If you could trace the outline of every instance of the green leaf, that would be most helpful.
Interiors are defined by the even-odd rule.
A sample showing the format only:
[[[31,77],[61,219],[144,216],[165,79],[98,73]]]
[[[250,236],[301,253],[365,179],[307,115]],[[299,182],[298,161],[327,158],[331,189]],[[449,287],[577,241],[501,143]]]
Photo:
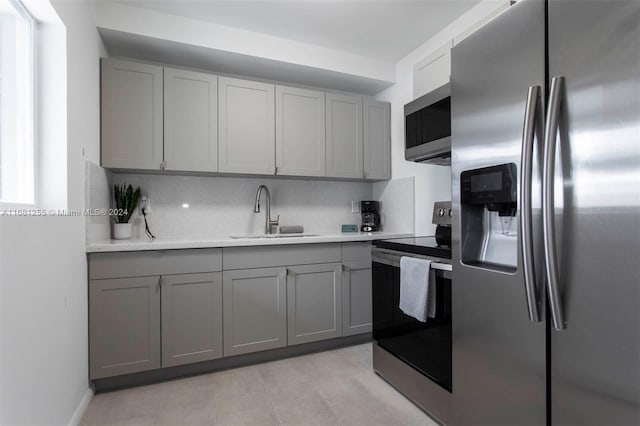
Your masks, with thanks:
[[[125,186],[125,184],[119,185],[115,184],[114,187],[114,196],[115,206],[119,213],[121,211],[124,213],[114,216],[113,220],[118,223],[128,223],[131,217],[137,208],[141,196],[141,192],[139,186],[134,192],[132,185]]]

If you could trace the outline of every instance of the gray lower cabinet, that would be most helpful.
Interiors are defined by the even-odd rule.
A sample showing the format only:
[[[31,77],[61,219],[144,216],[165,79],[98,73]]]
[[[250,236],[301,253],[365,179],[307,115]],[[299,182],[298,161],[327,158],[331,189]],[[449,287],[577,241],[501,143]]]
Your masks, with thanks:
[[[338,337],[342,336],[342,279],[340,263],[293,266],[288,268],[287,279],[287,303],[288,345],[293,345]]]
[[[161,364],[160,351],[160,295],[159,276],[143,276],[145,277],[90,280],[89,291],[90,378],[95,379],[159,368]]]
[[[355,262],[346,262],[343,264],[342,283],[342,294],[343,336],[372,332],[372,269],[370,261],[359,261]]]
[[[128,252],[96,253],[89,254],[89,354],[90,376],[92,380],[218,358],[222,356],[222,273],[222,249],[161,250]]]
[[[371,331],[371,278],[370,243],[353,242],[299,245],[243,247],[135,252],[96,253],[89,256],[89,294],[90,376],[92,380],[155,369],[211,360],[219,358],[278,348]]]
[[[223,356],[222,326],[223,322],[222,307],[222,276],[221,272],[208,273],[170,275],[161,277],[162,334],[162,366],[167,367],[215,359]]]
[[[262,268],[223,271],[224,351],[224,356],[229,356],[283,347],[287,345],[287,316],[286,281],[287,269],[283,267]]]

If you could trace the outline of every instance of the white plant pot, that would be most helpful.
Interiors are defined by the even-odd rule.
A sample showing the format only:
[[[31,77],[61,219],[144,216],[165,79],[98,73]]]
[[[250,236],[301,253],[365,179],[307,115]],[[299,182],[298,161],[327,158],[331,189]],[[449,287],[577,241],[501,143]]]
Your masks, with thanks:
[[[132,223],[113,223],[113,239],[130,239],[132,235],[133,228],[132,227]]]

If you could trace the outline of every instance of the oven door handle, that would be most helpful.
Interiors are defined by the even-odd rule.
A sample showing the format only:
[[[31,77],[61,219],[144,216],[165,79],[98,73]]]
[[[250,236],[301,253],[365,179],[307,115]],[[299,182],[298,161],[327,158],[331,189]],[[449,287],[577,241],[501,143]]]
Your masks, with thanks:
[[[378,263],[390,266],[396,267],[400,267],[400,256],[391,255],[383,252],[379,252],[372,249],[371,258],[372,262]]]
[[[450,264],[441,263],[437,262],[432,262],[431,264],[431,268],[433,269],[450,272],[452,271],[452,265]]]
[[[402,255],[389,252],[378,249],[372,249],[372,262],[379,263],[399,268]],[[451,264],[434,261],[428,257],[410,254],[407,254],[407,257],[423,258],[424,259],[432,260],[431,265],[431,269],[443,271],[446,278],[452,270]]]

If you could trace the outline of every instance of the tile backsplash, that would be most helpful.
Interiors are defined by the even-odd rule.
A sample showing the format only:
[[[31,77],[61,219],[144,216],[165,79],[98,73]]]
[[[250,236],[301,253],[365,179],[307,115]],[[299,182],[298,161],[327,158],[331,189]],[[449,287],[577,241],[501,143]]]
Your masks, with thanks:
[[[360,224],[360,213],[351,213],[351,200],[364,200],[372,198],[372,184],[364,182],[338,182],[274,178],[208,177],[111,173],[92,163],[87,164],[87,208],[104,208],[106,203],[111,201],[111,189],[114,184],[131,184],[135,187],[139,186],[141,190],[150,200],[151,212],[148,216],[150,230],[159,238],[205,238],[211,236],[224,236],[236,234],[251,234],[264,232],[266,202],[264,193],[261,198],[261,213],[252,213],[257,188],[261,183],[267,186],[271,194],[271,212],[273,219],[280,215],[280,225],[304,225],[304,232],[315,233],[340,232],[340,224]],[[87,240],[92,241],[109,238],[109,226],[104,217],[88,218]],[[134,223],[134,237],[144,237],[144,224],[141,215],[137,213]]]
[[[90,161],[85,161],[85,208],[93,211],[97,211],[101,209],[109,209],[111,202],[111,173],[107,170]],[[85,215],[86,231],[86,241],[93,241],[109,239],[111,235],[110,217],[102,215]]]

